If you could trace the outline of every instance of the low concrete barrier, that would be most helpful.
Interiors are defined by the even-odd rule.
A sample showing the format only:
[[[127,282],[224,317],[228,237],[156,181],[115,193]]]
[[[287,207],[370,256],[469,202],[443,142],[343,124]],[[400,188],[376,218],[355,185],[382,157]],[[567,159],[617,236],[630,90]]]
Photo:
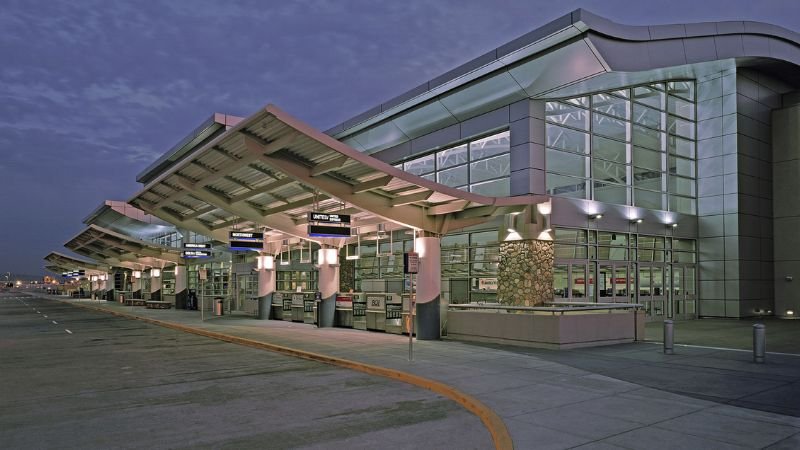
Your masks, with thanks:
[[[562,349],[628,343],[644,338],[645,320],[643,305],[635,304],[605,304],[573,302],[558,304],[563,306],[519,307],[496,305],[450,305],[448,313],[447,338],[460,340],[497,343],[552,349]]]

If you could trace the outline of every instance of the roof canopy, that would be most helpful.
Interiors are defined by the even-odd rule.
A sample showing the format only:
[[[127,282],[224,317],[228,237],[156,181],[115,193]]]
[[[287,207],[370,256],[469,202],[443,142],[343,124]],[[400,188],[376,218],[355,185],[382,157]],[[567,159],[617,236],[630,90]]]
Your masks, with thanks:
[[[176,231],[174,226],[125,202],[107,200],[87,217],[82,221],[87,225],[94,225],[133,237],[141,239],[148,239]]]
[[[46,268],[56,273],[82,269],[88,274],[95,272],[98,273],[108,271],[108,266],[94,262],[86,261],[56,252],[52,252],[43,259],[49,263]]]
[[[316,130],[270,104],[206,145],[197,149],[183,160],[155,179],[133,198],[130,203],[180,226],[225,242],[229,227],[270,228],[274,240],[292,236],[308,239],[306,226],[308,211],[351,213],[355,227],[370,227],[383,222],[439,234],[487,221],[498,214],[523,210],[528,205],[547,200],[528,196],[495,198],[483,196],[442,185],[410,174],[354,149]]]
[[[94,225],[90,226],[66,243],[65,247],[77,253],[114,266],[137,268],[142,266],[161,267],[168,263],[180,263],[180,249],[168,247],[141,240]]]

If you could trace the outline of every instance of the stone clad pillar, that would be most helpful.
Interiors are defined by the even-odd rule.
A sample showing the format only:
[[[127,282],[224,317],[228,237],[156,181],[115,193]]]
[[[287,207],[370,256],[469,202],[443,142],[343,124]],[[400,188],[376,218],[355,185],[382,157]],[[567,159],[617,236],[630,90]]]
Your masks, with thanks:
[[[440,339],[441,335],[440,305],[441,287],[441,253],[439,237],[417,237],[415,243],[416,251],[419,255],[419,273],[414,275],[416,282],[416,311],[418,328],[416,332],[417,338],[423,340],[433,340]]]
[[[318,257],[318,281],[321,300],[317,305],[318,311],[318,327],[332,327],[334,324],[335,308],[335,298],[339,290],[340,283],[339,260],[339,252],[337,248],[328,246],[324,246],[319,250]]]
[[[554,246],[552,241],[538,240],[519,240],[500,243],[500,258],[498,270],[498,283],[497,298],[500,303],[516,306],[536,306],[553,299],[553,280]]]

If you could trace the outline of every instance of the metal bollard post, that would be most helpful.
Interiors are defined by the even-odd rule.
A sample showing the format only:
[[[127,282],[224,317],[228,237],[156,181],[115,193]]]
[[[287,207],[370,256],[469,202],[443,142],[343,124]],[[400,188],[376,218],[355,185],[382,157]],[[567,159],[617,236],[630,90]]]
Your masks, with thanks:
[[[674,354],[674,326],[672,320],[665,320],[663,323],[663,350],[664,354],[670,355]]]
[[[753,324],[753,359],[755,363],[763,364],[765,362],[766,344],[765,329],[765,325],[761,324]]]

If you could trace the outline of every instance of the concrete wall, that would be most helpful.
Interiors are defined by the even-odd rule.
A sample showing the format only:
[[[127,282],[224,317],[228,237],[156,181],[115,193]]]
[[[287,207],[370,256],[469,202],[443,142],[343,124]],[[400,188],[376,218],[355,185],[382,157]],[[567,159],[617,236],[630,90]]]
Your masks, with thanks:
[[[532,347],[561,349],[605,345],[627,342],[643,339],[645,330],[645,320],[643,311],[634,312],[630,311],[609,313],[604,311],[594,313],[566,314],[562,315],[513,313],[481,311],[450,310],[448,314],[448,338],[484,342],[491,342]]]
[[[773,172],[774,230],[774,271],[775,315],[785,316],[788,309],[796,314],[800,313],[800,239],[798,232],[800,227],[800,167],[800,104],[772,111],[772,136],[774,148],[772,168]]]

